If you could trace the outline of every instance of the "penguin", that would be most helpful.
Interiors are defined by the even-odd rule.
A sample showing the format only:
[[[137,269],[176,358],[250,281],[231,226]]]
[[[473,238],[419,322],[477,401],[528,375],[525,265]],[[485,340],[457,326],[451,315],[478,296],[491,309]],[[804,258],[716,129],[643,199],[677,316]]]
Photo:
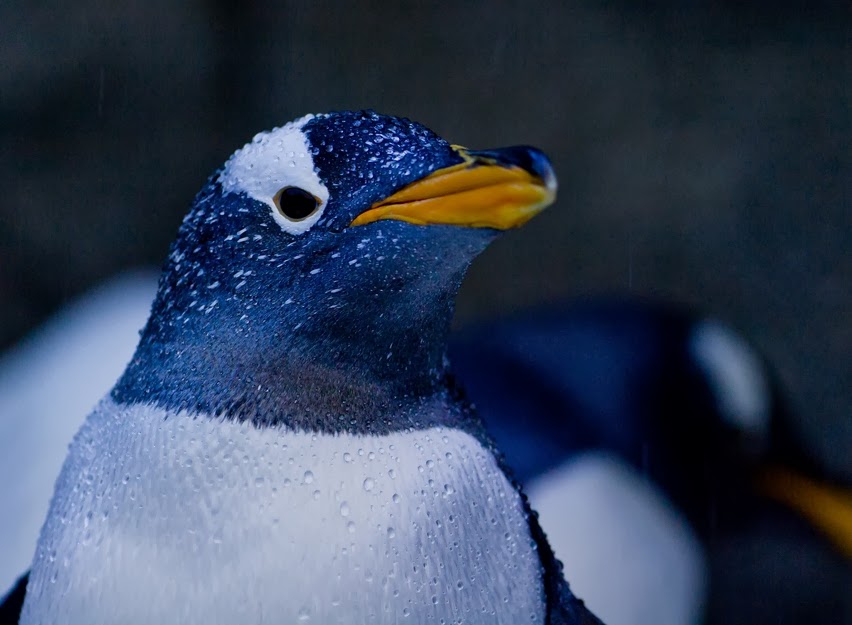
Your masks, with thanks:
[[[511,464],[537,510],[555,554],[572,554],[565,571],[573,586],[610,625],[640,623],[796,623],[806,616],[825,623],[848,610],[848,569],[852,551],[852,492],[848,480],[827,470],[804,447],[794,431],[794,414],[770,362],[729,324],[681,305],[632,296],[596,296],[517,313],[509,318],[477,324],[458,333],[451,342],[448,356],[482,419]],[[600,561],[615,565],[607,573],[596,568]],[[608,592],[619,596],[619,602],[603,602]],[[583,501],[582,507],[569,514],[575,500]],[[523,424],[513,416],[524,413]]]
[[[310,115],[255,137],[208,180],[181,226],[164,267],[150,315],[133,358],[113,388],[86,419],[69,448],[38,542],[24,593],[20,583],[11,598],[23,598],[20,623],[173,623],[259,622],[378,623],[601,623],[571,591],[525,496],[449,370],[446,349],[455,296],[468,265],[501,232],[521,225],[554,201],[557,181],[547,157],[530,146],[478,151],[452,145],[413,121],[361,111]]]

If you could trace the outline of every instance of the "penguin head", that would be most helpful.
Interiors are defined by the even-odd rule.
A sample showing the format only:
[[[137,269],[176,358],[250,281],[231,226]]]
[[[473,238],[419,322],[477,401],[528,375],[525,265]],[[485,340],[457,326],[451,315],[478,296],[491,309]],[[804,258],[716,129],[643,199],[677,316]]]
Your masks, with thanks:
[[[476,152],[450,144],[417,122],[364,111],[310,115],[255,137],[207,181],[181,227],[166,264],[152,313],[135,358],[112,395],[117,398],[162,400],[164,386],[206,385],[218,377],[240,387],[240,397],[251,384],[273,393],[294,377],[311,385],[338,377],[346,387],[377,385],[394,394],[422,394],[438,383],[445,370],[444,355],[455,295],[467,266],[502,231],[520,226],[554,200],[557,185],[550,163],[540,151],[526,146]],[[204,393],[199,408],[222,407],[223,402]]]

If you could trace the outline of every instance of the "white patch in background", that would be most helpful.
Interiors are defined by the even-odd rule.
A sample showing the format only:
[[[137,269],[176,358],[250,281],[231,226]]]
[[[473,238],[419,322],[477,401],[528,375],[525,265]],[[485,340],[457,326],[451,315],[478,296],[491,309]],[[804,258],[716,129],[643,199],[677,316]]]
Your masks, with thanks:
[[[584,600],[590,609],[608,625],[694,625],[701,622],[707,584],[703,548],[687,523],[656,488],[615,457],[589,452],[538,478],[526,489],[533,509],[539,512],[541,524],[556,555],[564,564],[565,575],[574,594]]]
[[[269,206],[273,217],[282,229],[291,234],[296,235],[306,232],[319,220],[329,199],[329,192],[316,173],[307,137],[300,129],[315,116],[309,115],[278,128],[257,134],[252,141],[234,153],[226,163],[219,179],[226,193],[242,193]],[[273,200],[278,190],[288,186],[298,187],[311,193],[321,201],[319,208],[310,216],[300,221],[291,221],[281,215]]]
[[[81,297],[0,358],[0,476],[4,476],[0,484],[0,596],[30,566],[41,526],[44,522],[53,488],[72,437],[101,397],[110,390],[132,356],[156,290],[156,273],[139,271],[118,277]]]
[[[199,623],[346,623],[433,623],[498,624],[543,623],[544,611],[540,559],[533,545],[519,495],[497,465],[495,458],[476,439],[458,430],[434,428],[378,436],[316,435],[167,412],[142,405],[125,407],[105,399],[76,437],[62,474],[38,550],[21,623]]]
[[[696,362],[706,375],[713,391],[723,418],[732,426],[749,434],[759,442],[765,443],[769,435],[771,402],[769,383],[763,366],[758,356],[746,342],[729,328],[716,320],[705,320],[696,325],[690,338],[689,351]]]

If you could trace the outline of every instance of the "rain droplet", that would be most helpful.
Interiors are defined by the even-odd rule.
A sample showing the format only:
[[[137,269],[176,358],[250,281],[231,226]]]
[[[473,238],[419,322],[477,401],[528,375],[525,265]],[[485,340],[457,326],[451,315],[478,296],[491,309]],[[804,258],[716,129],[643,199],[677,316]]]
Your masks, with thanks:
[[[305,485],[306,484],[310,484],[312,483],[314,479],[314,474],[309,470],[304,473],[304,477],[303,477]]]
[[[368,492],[372,490],[374,487],[375,483],[373,479],[368,477],[364,480],[363,485],[364,490]]]
[[[299,621],[306,621],[310,619],[310,610],[306,607],[302,607],[299,611],[297,615]]]
[[[350,533],[354,533],[355,531],[355,523],[351,521],[347,523],[347,528]]]
[[[340,508],[340,512],[343,517],[347,517],[350,513],[350,508],[347,502],[346,503],[345,501],[341,503]]]
[[[392,497],[392,501],[395,503],[399,503],[400,501],[400,497],[398,494],[394,493]]]
[[[345,452],[343,455],[343,458],[344,462],[349,463],[352,461],[352,456],[349,452]]]

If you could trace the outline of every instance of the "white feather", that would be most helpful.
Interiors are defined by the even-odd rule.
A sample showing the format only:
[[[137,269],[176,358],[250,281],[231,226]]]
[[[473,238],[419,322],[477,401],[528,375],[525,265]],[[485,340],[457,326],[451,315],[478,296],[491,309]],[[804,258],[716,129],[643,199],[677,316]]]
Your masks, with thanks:
[[[252,141],[234,153],[226,163],[219,177],[223,190],[227,193],[242,193],[269,206],[272,216],[282,229],[291,234],[297,235],[306,232],[319,220],[329,199],[329,192],[316,173],[308,141],[301,128],[315,116],[309,115],[270,131],[257,134]],[[278,210],[273,199],[278,191],[287,186],[297,187],[309,192],[320,200],[320,206],[315,212],[303,220],[295,221],[286,218]]]
[[[35,558],[22,623],[289,623],[399,623],[409,614],[414,622],[489,624],[543,623],[543,589],[539,563],[519,495],[498,467],[492,454],[472,437],[457,430],[435,428],[377,436],[315,435],[166,412],[145,406],[124,407],[107,400],[89,418],[72,445]]]

